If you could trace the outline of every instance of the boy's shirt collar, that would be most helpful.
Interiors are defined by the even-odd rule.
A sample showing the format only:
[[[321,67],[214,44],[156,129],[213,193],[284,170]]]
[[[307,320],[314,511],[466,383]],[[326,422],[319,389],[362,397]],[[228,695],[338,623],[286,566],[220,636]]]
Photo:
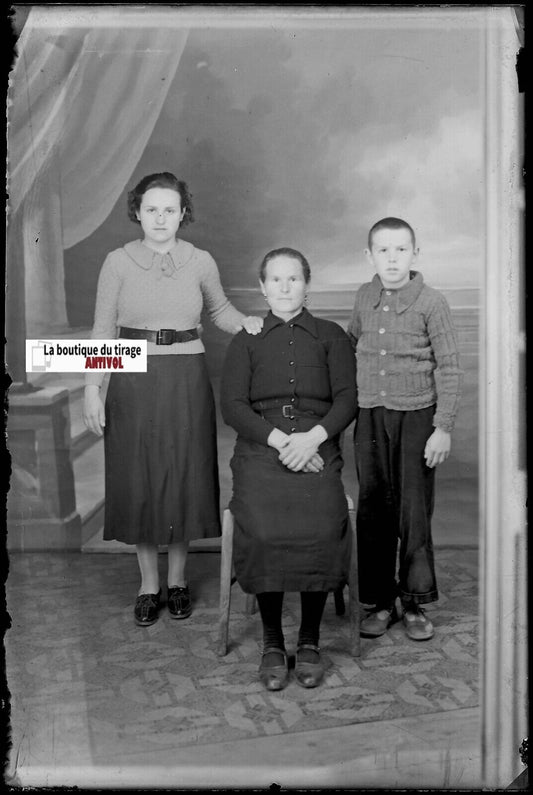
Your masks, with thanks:
[[[420,272],[412,270],[410,273],[410,278],[409,282],[399,289],[391,289],[387,291],[396,296],[396,312],[399,314],[411,306],[418,297],[424,286],[423,276]],[[371,282],[371,290],[372,304],[375,309],[379,306],[383,293],[386,289],[383,284],[378,274],[375,274]]]

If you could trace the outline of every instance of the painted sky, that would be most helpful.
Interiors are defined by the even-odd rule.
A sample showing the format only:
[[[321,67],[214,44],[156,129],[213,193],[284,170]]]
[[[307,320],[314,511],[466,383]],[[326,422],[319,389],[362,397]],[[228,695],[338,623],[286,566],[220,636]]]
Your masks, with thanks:
[[[197,201],[199,221],[193,236],[218,252],[237,279],[246,282],[250,267],[267,249],[288,244],[303,250],[312,262],[315,285],[349,283],[368,278],[369,272],[363,253],[368,226],[385,215],[403,216],[417,229],[421,251],[420,266],[435,285],[476,285],[481,256],[482,116],[480,61],[480,30],[474,27],[396,29],[378,24],[372,27],[340,29],[291,26],[267,30],[203,30],[192,32],[163,114],[155,130],[150,147],[166,153],[190,182]]]
[[[192,27],[174,80],[152,136],[124,193],[147,173],[169,169],[187,181],[194,196],[197,220],[182,235],[215,256],[227,288],[256,287],[258,263],[268,250],[281,246],[297,247],[310,259],[315,289],[348,286],[368,280],[373,274],[363,255],[368,227],[387,214],[406,218],[416,230],[421,251],[419,266],[433,287],[477,286],[483,257],[482,197],[484,188],[483,135],[484,128],[482,47],[484,17],[475,13],[442,13],[436,8],[422,12],[348,14],[339,20],[323,15],[312,21],[294,14],[287,23],[273,18],[271,25],[211,25]],[[94,293],[97,275],[105,254],[139,233],[126,218],[124,196],[99,231],[66,253],[67,280]],[[92,317],[92,307],[82,311]]]

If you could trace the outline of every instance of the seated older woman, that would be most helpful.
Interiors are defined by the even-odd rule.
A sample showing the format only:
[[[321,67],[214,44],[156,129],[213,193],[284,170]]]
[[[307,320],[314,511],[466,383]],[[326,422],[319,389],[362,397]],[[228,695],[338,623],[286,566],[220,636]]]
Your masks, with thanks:
[[[254,337],[241,332],[232,340],[227,353],[221,387],[221,404],[224,421],[239,433],[232,459],[233,491],[230,508],[234,516],[234,562],[237,581],[246,593],[256,594],[263,625],[263,652],[258,674],[268,690],[279,690],[289,682],[288,663],[282,624],[283,592],[298,591],[301,595],[301,622],[298,635],[295,674],[297,682],[304,687],[315,687],[323,680],[324,670],[319,651],[319,630],[327,594],[347,584],[351,545],[351,529],[341,475],[343,463],[338,437],[356,415],[356,379],[354,354],[344,330],[336,323],[314,317],[304,306],[310,279],[309,263],[301,253],[287,247],[268,252],[260,267],[260,287],[270,308],[261,333]]]

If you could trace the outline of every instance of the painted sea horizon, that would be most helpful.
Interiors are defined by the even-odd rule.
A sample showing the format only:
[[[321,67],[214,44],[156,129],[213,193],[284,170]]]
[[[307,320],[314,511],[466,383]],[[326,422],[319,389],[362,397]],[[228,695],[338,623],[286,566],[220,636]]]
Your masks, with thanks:
[[[308,306],[310,310],[320,317],[325,317],[345,325],[348,321],[353,306],[354,296],[361,284],[356,283],[337,284],[334,289],[323,289],[318,285],[312,285],[309,293]],[[471,316],[471,321],[478,318],[481,301],[480,287],[436,287],[447,298],[455,318],[461,317],[463,323],[467,316]],[[264,299],[259,288],[229,288],[225,291],[228,298],[242,311],[248,314],[264,313],[266,307]]]

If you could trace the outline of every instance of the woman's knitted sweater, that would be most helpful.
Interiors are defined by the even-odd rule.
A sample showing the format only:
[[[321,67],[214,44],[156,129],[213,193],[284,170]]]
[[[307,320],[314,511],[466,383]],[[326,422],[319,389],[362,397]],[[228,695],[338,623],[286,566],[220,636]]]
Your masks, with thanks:
[[[237,333],[245,316],[234,307],[224,294],[216,263],[209,253],[196,248],[189,242],[179,240],[168,254],[161,255],[148,248],[139,239],[109,253],[104,262],[99,276],[92,339],[115,339],[120,326],[154,330],[164,328],[182,330],[197,328],[200,324],[203,307],[217,327],[231,334]],[[190,354],[203,353],[205,348],[201,338],[189,342],[158,346],[151,342],[146,343],[148,355]],[[101,384],[104,376],[102,372],[86,374],[86,384]]]

